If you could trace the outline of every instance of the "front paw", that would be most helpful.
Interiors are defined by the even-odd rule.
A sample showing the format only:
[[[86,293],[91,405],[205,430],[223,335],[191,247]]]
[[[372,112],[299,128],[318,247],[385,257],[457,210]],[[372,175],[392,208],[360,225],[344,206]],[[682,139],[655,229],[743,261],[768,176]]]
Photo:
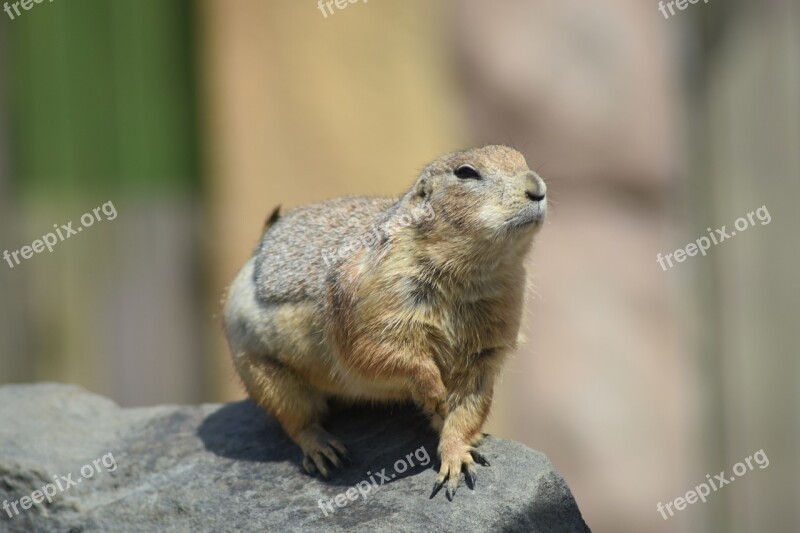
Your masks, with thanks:
[[[484,466],[490,466],[489,462],[473,447],[463,443],[442,445],[440,450],[441,466],[430,497],[431,499],[440,491],[442,487],[446,485],[446,495],[449,501],[452,501],[458,487],[463,470],[466,484],[470,489],[474,490],[476,479],[474,468],[475,462]]]

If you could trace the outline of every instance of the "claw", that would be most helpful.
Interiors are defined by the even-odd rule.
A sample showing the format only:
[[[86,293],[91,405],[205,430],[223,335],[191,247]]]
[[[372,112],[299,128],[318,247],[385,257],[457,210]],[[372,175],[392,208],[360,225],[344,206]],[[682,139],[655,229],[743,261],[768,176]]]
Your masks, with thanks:
[[[325,466],[325,462],[321,453],[317,451],[314,455],[312,459],[319,472],[325,479],[329,479],[328,469]]]
[[[475,474],[471,471],[470,470],[466,470],[465,475],[465,480],[466,484],[470,490],[474,490],[476,482],[476,478]]]
[[[331,463],[335,468],[341,468],[342,463],[336,452],[329,448],[323,448],[322,453]]]
[[[476,476],[474,470],[474,461],[476,460],[481,464],[488,465],[488,461],[479,453],[466,446],[454,452],[447,453],[440,459],[444,464],[440,467],[438,476],[434,485],[430,498],[433,498],[446,484],[446,489],[445,493],[448,500],[452,502],[456,493],[461,480],[461,474],[463,471],[465,478],[465,483],[470,490],[474,490],[476,485]]]
[[[316,467],[310,457],[306,455],[303,460],[303,466],[307,473],[311,475],[313,475],[317,471]]]
[[[311,424],[296,436],[298,442],[304,453],[303,466],[309,474],[319,473],[322,478],[329,479],[329,474],[334,468],[339,469],[343,467],[343,461],[348,459],[348,449],[337,439],[332,436],[317,424]]]
[[[474,460],[481,465],[486,467],[490,466],[490,464],[488,460],[481,454],[476,450],[471,450],[470,453]]]
[[[455,495],[458,488],[461,476],[460,470],[455,470],[451,469],[450,472],[454,474],[449,475],[448,482],[446,488],[446,495],[449,501],[452,501]]]
[[[342,459],[348,462],[352,462],[348,448],[344,444],[332,438],[329,442],[330,446],[334,448]]]
[[[446,479],[441,479],[443,480],[438,480],[434,482],[433,490],[429,498],[430,499],[432,499],[441,489],[444,485]]]

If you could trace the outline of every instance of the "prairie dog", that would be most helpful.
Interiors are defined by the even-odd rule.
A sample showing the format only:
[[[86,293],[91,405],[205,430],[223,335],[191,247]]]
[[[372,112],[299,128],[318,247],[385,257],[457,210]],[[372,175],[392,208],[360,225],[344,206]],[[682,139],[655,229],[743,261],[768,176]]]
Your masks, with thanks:
[[[431,498],[445,485],[448,499],[454,496],[463,471],[471,489],[475,481],[474,462],[489,465],[476,448],[491,404],[494,381],[507,354],[516,348],[525,294],[526,272],[523,261],[547,212],[546,185],[516,150],[503,146],[488,146],[445,155],[424,169],[411,189],[400,198],[344,197],[270,216],[259,246],[233,282],[225,308],[225,329],[235,366],[251,398],[278,420],[288,435],[303,449],[305,470],[327,476],[347,455],[346,447],[322,428],[329,398],[351,401],[414,401],[427,414],[439,436],[440,469]]]

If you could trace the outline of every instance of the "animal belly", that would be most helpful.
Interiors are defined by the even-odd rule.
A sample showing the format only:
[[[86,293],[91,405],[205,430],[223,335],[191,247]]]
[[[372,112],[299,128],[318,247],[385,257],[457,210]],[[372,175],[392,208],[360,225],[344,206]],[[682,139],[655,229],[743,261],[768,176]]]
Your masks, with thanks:
[[[349,400],[392,401],[404,401],[410,399],[409,388],[404,380],[396,379],[386,380],[362,378],[333,363],[328,368],[318,368],[308,375],[309,382],[317,389],[329,395]]]

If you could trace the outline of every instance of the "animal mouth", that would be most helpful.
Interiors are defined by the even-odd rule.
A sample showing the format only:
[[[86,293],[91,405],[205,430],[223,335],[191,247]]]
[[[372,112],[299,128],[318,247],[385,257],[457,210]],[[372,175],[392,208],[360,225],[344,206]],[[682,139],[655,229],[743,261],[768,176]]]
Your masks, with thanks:
[[[522,216],[509,220],[506,224],[506,228],[508,231],[512,231],[529,227],[534,225],[538,225],[540,219],[533,216],[528,215],[526,216]]]
[[[510,230],[522,228],[534,225],[540,225],[544,220],[546,212],[546,208],[542,204],[539,203],[526,209],[520,214],[512,218],[506,222],[506,227]]]

